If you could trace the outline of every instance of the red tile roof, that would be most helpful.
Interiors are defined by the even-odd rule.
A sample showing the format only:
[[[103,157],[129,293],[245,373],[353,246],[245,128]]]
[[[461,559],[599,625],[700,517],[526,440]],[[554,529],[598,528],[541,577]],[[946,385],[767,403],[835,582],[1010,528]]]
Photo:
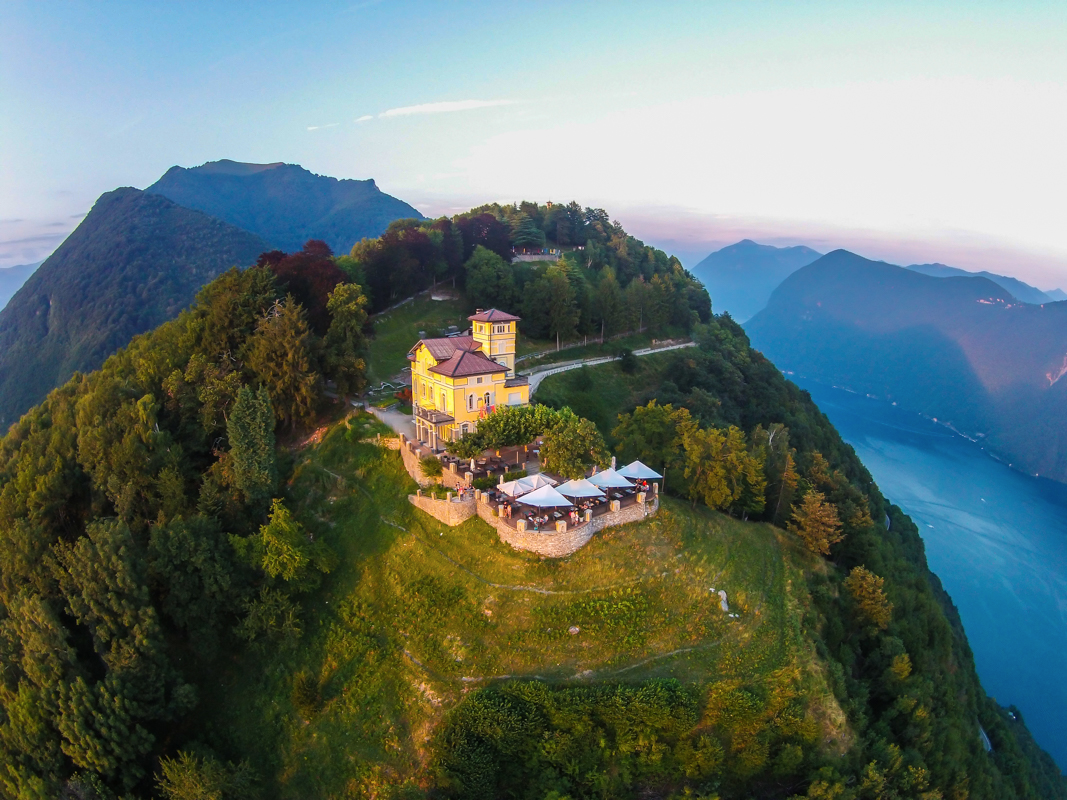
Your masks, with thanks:
[[[479,310],[478,313],[468,317],[468,320],[478,322],[508,322],[521,320],[521,318],[507,313],[494,308],[483,311]]]
[[[457,350],[446,360],[429,369],[429,371],[451,377],[460,377],[507,372],[506,367],[491,359],[478,350]]]
[[[433,358],[439,362],[447,360],[457,351],[469,351],[479,349],[480,345],[470,336],[461,336],[457,337],[422,339],[408,352],[414,352],[421,345],[426,346]]]

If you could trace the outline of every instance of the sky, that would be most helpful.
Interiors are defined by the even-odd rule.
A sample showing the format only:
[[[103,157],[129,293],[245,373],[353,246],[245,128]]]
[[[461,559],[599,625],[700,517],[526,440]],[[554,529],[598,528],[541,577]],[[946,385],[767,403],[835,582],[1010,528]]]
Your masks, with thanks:
[[[253,162],[284,161],[339,178],[375,178],[379,187],[435,217],[491,201],[548,200],[603,207],[633,234],[680,256],[689,267],[709,252],[744,237],[771,244],[806,244],[824,252],[839,247],[896,263],[933,262],[1014,275],[1045,289],[1067,285],[1067,3],[840,3],[834,2],[566,3],[246,3],[0,2],[0,267],[38,261],[59,245],[101,193],[120,186],[148,187],[172,165],[191,166],[222,158]]]

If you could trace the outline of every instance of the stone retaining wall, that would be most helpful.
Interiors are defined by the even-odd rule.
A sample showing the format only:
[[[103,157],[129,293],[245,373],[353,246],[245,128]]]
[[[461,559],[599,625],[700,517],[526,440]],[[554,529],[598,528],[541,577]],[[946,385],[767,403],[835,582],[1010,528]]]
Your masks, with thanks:
[[[530,551],[549,558],[561,558],[571,555],[587,543],[595,533],[606,528],[640,521],[656,513],[659,505],[658,495],[653,495],[648,502],[636,504],[595,517],[591,521],[563,531],[537,532],[530,530],[520,532],[503,521],[493,513],[493,507],[479,501],[476,506],[477,514],[497,531],[501,540],[518,550]]]
[[[472,496],[462,500],[435,499],[427,496],[408,495],[408,500],[417,508],[429,514],[446,525],[453,526],[461,524],[475,515],[476,511],[476,502]]]

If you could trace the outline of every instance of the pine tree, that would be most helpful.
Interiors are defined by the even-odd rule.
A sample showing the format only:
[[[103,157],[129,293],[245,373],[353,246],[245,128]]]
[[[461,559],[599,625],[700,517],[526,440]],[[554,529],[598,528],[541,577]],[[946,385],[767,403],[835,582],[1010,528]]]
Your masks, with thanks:
[[[260,505],[270,498],[274,490],[277,478],[275,456],[274,414],[266,388],[252,389],[248,387],[241,387],[227,423],[227,430],[235,485],[245,496],[249,503]]]

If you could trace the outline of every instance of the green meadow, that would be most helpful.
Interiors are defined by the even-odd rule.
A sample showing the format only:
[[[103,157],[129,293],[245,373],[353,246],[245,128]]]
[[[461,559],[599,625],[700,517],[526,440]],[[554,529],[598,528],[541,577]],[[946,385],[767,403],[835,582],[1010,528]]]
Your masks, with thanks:
[[[301,638],[262,645],[230,663],[205,706],[241,740],[230,744],[254,756],[254,767],[281,797],[370,797],[386,786],[425,786],[436,734],[449,711],[476,689],[516,679],[536,680],[555,686],[595,683],[638,683],[653,678],[673,678],[698,689],[787,682],[803,690],[808,715],[819,722],[828,749],[843,750],[849,734],[802,623],[808,608],[804,572],[820,565],[772,526],[742,522],[666,497],[655,519],[602,532],[571,558],[553,561],[511,550],[477,517],[456,528],[445,527],[407,503],[406,494],[415,488],[396,453],[372,443],[378,424],[360,416],[335,424],[319,444],[298,453],[288,494],[302,524],[336,550],[340,562],[305,605]],[[730,613],[724,613],[713,589],[727,591]]]

